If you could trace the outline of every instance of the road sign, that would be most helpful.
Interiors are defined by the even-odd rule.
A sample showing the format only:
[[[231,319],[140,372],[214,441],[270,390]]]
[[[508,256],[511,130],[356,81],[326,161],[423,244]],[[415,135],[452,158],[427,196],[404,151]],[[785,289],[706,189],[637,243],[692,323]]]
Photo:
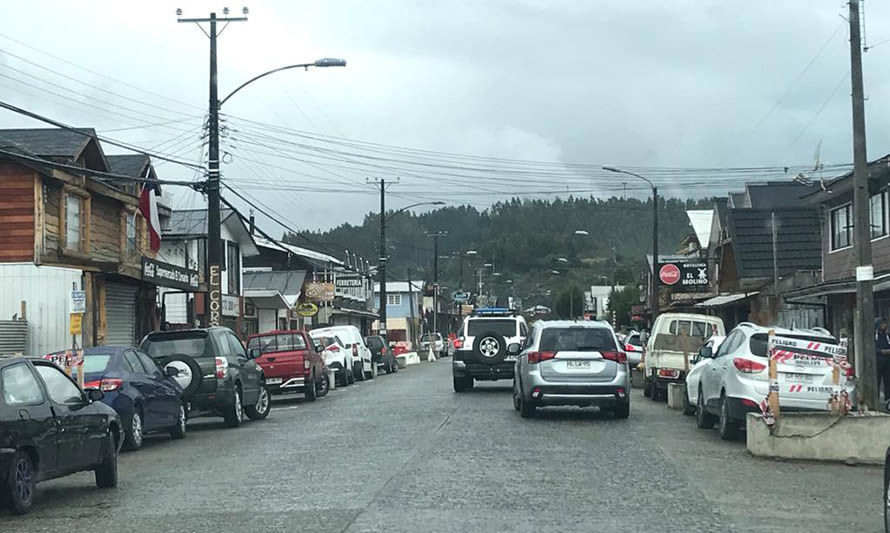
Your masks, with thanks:
[[[466,291],[456,291],[452,293],[452,301],[459,303],[465,303],[469,301],[470,297],[470,293]]]
[[[680,279],[680,270],[677,265],[670,263],[662,265],[659,271],[659,279],[666,285],[675,285]]]
[[[70,294],[69,307],[69,313],[86,313],[86,295],[85,291],[79,290],[72,290]]]
[[[82,314],[78,313],[71,313],[69,316],[69,331],[71,335],[78,335],[82,333]]]

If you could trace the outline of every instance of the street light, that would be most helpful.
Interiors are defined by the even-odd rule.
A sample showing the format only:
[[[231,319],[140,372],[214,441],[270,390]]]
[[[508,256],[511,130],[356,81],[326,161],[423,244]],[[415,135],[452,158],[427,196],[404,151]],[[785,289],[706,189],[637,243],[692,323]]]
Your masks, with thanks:
[[[574,235],[583,236],[589,236],[589,232],[585,230],[582,230],[578,229],[580,230],[575,230]]]
[[[567,263],[569,262],[567,258],[561,257],[557,259],[558,262]]]
[[[432,205],[436,206],[445,205],[445,201],[433,201],[429,202],[421,202],[409,205],[393,212],[386,216],[387,221],[391,219],[394,216],[415,207],[428,205]]]
[[[220,107],[230,98],[244,87],[255,81],[271,74],[286,70],[298,68],[303,68],[307,71],[309,67],[323,68],[334,67],[346,67],[346,60],[337,58],[322,58],[310,63],[305,63],[289,65],[270,70],[252,78],[240,85],[219,102],[218,107]]]
[[[658,268],[658,197],[657,186],[649,179],[638,174],[607,165],[602,167],[603,170],[632,176],[641,180],[651,187],[652,191],[653,209],[652,250],[652,281],[650,284],[650,298],[652,301],[652,321],[653,325],[657,316],[659,307],[658,296],[659,275]]]

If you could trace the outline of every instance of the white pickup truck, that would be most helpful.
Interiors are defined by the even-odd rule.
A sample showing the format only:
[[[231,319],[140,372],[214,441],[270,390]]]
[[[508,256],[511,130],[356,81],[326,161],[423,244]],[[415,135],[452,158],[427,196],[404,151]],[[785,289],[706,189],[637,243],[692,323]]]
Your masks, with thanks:
[[[665,313],[658,316],[646,344],[643,356],[644,374],[644,395],[655,400],[665,399],[668,383],[683,383],[687,373],[692,364],[691,360],[708,338],[715,335],[725,336],[724,324],[721,318],[713,316],[687,313]]]

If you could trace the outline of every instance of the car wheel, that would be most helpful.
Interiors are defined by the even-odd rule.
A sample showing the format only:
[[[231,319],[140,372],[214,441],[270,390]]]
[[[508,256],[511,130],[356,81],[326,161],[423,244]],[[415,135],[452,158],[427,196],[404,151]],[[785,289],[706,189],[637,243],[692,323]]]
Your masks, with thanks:
[[[371,366],[371,370],[368,374],[368,379],[372,380],[374,379],[377,372],[377,367],[376,363],[372,361],[370,365]]]
[[[118,480],[118,474],[117,461],[118,457],[117,450],[117,443],[113,433],[110,430],[106,438],[105,449],[105,455],[102,461],[94,471],[96,485],[100,488],[112,488],[117,486]]]
[[[358,364],[354,366],[355,381],[364,381],[365,379],[363,367],[363,363],[359,362]]]
[[[318,382],[317,385],[316,397],[321,398],[327,395],[329,391],[329,386],[327,374],[325,373]]]
[[[174,354],[160,360],[160,365],[166,370],[169,366],[174,368],[179,372],[173,379],[183,388],[183,398],[190,398],[199,388],[202,381],[202,372],[200,367],[196,361],[190,356],[183,354]]]
[[[622,402],[618,402],[614,410],[614,414],[615,418],[620,419],[626,419],[629,417],[630,409],[630,403],[629,399]]]
[[[174,439],[181,439],[185,437],[187,428],[187,416],[186,409],[184,404],[180,404],[177,423],[170,429],[170,436]]]
[[[317,388],[316,390],[317,383],[314,381],[308,381],[304,386],[304,396],[306,401],[313,402],[317,399]]]
[[[519,411],[522,418],[533,418],[536,414],[536,406],[527,401],[521,393],[519,396],[520,407]]]
[[[494,331],[487,331],[476,337],[473,344],[473,351],[482,363],[493,365],[502,362],[506,355],[506,342],[503,336]]]
[[[659,390],[657,386],[657,381],[654,379],[650,379],[648,383],[649,383],[649,393],[648,397],[654,401],[659,401]]]
[[[720,412],[718,428],[719,437],[723,440],[730,441],[737,439],[739,430],[738,426],[738,422],[730,417],[728,411],[728,402],[724,394],[722,393],[720,403]]]
[[[513,403],[513,406],[516,411],[519,411],[521,406],[520,404],[519,389],[517,380],[514,377],[513,384],[513,395],[512,399]]]
[[[30,455],[24,451],[20,450],[14,453],[8,467],[4,490],[6,503],[13,514],[25,514],[30,510],[37,478]]]
[[[129,424],[129,428],[125,434],[124,447],[128,450],[134,451],[140,449],[143,443],[144,431],[142,408],[138,406],[134,406]]]
[[[698,396],[696,414],[696,424],[699,429],[712,429],[716,421],[714,416],[706,410],[704,403],[704,397],[700,386]]]
[[[683,402],[683,414],[687,416],[691,416],[695,414],[696,410],[696,407],[690,403],[688,393],[688,387],[684,393]]]
[[[269,414],[271,410],[271,396],[265,384],[260,386],[257,402],[254,405],[245,407],[245,411],[248,417],[253,420],[258,420],[265,419]]]
[[[355,383],[356,379],[355,374],[354,367],[350,370],[345,370],[344,373],[346,376],[347,381],[347,385],[350,385]],[[344,366],[344,370],[348,367]]]
[[[453,376],[453,386],[454,392],[459,393],[465,392],[467,390],[472,387],[472,378],[464,378]]]
[[[651,394],[652,390],[650,385],[650,381],[648,378],[644,378],[644,382],[643,393],[644,397],[649,398],[651,398]]]
[[[225,408],[224,416],[225,422],[228,427],[236,427],[240,426],[243,420],[243,412],[241,391],[240,388],[236,386],[234,393],[234,399],[233,403]]]

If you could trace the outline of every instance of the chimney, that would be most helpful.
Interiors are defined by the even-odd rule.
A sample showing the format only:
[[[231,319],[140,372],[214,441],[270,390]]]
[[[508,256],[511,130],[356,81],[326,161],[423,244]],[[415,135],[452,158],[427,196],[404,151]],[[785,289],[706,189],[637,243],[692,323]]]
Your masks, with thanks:
[[[249,212],[249,231],[251,235],[254,235],[255,231],[255,218],[253,209],[251,208]]]

